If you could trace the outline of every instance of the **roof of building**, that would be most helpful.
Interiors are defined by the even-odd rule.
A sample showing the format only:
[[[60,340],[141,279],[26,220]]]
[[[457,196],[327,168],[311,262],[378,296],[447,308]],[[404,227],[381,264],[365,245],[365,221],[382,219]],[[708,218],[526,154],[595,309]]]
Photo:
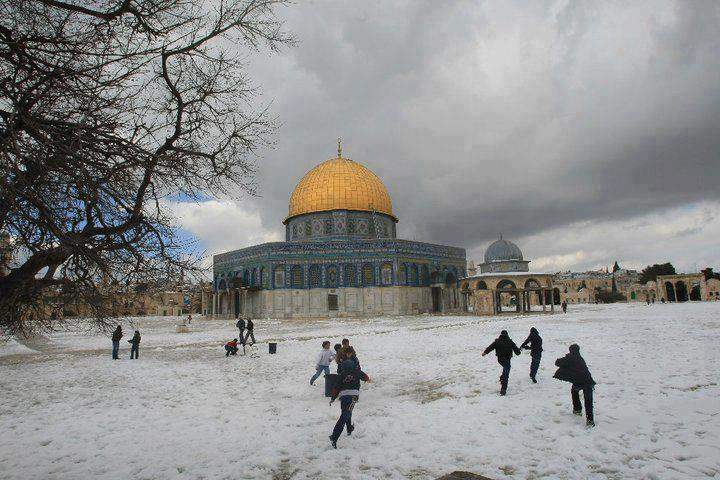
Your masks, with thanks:
[[[523,256],[519,247],[511,241],[504,240],[501,235],[500,239],[494,242],[486,249],[484,259],[485,263],[488,263],[504,261],[523,261]]]

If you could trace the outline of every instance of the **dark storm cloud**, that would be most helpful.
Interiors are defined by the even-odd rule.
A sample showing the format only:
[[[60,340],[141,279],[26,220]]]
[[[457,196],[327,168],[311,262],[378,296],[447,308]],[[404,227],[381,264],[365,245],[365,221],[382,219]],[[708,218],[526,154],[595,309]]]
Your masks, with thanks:
[[[391,192],[402,236],[478,249],[501,232],[516,238],[587,220],[619,220],[720,197],[720,15],[717,1],[665,2],[644,2],[396,2],[315,2],[298,4],[283,12],[300,45],[278,56],[256,62],[255,77],[282,123],[276,149],[265,154],[260,164],[262,198],[250,202],[258,208],[265,228],[281,230],[291,189],[306,171],[334,154],[336,136],[343,136],[346,154],[377,172]]]

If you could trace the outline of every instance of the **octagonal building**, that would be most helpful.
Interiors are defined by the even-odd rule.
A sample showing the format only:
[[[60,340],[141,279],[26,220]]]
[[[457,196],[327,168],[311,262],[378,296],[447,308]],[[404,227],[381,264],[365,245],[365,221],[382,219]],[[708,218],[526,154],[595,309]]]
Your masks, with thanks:
[[[290,196],[288,215],[284,220],[286,238],[285,242],[271,242],[215,255],[213,259],[213,315],[223,318],[247,317],[252,318],[307,318],[397,315],[438,312],[458,312],[463,310],[458,289],[458,278],[466,276],[466,251],[462,248],[398,239],[395,234],[398,218],[394,215],[390,195],[379,177],[363,165],[343,156],[339,147],[337,156],[318,165],[305,174]]]

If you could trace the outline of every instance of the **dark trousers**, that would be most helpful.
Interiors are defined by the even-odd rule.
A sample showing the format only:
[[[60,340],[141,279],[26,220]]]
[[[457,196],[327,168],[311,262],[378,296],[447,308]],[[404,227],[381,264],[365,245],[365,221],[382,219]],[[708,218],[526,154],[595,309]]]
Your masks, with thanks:
[[[502,360],[498,359],[498,363],[503,367],[502,373],[500,378],[501,386],[501,393],[505,393],[507,389],[508,380],[511,367],[511,363],[509,359]]]
[[[351,427],[352,413],[353,408],[358,399],[358,396],[342,396],[340,398],[341,414],[333,430],[332,437],[336,442],[345,427],[349,432]]]
[[[531,356],[530,373],[530,378],[535,379],[540,364],[541,358],[541,354],[539,354],[535,356]]]
[[[112,358],[114,359],[118,359],[119,347],[119,341],[112,341],[112,346],[113,344],[112,351]]]
[[[585,385],[573,384],[571,388],[571,394],[573,405],[573,412],[582,412],[582,405],[579,397],[579,393],[582,389],[584,400],[586,417],[588,421],[594,421],[593,410],[593,385]]]
[[[244,344],[245,340],[244,337],[244,333],[245,329],[243,328],[241,329],[239,329],[239,336],[238,338],[241,343]]]
[[[131,353],[130,358],[132,359],[134,358],[135,359],[139,358],[139,345],[133,345],[131,348]]]
[[[256,343],[256,342],[253,331],[252,330],[248,330],[248,331],[243,342],[243,344],[247,343],[248,338],[251,338],[253,344]]]
[[[226,357],[230,355],[237,355],[238,349],[237,347],[233,347],[225,345],[226,355]]]

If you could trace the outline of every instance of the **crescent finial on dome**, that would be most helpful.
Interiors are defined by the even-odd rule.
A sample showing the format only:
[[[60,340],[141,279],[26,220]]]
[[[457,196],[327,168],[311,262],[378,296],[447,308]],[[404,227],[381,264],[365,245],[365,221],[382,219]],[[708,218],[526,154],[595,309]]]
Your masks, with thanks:
[[[341,143],[342,141],[341,137],[338,137],[338,158],[342,158],[342,147]]]

